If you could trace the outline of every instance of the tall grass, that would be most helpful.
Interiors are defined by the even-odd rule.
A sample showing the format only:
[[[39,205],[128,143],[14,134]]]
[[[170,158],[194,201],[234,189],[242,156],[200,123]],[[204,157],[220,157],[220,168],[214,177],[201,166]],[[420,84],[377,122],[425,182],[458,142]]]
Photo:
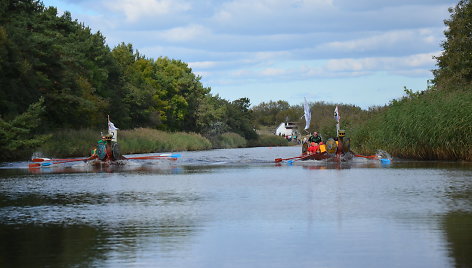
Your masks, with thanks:
[[[190,151],[211,149],[212,146],[209,140],[198,134],[181,132],[171,133],[152,129],[140,128],[139,129],[127,130],[119,132],[118,138],[119,140],[121,150],[123,154],[160,152],[169,151]]]
[[[388,108],[375,115],[361,126],[356,128],[352,135],[354,148],[360,153],[369,153],[374,152],[378,149],[383,149],[396,156],[406,158],[429,160],[472,160],[472,91],[463,90],[459,91],[428,91],[421,94],[413,94],[400,100],[393,101]]]
[[[278,146],[286,146],[290,145],[286,138],[280,136],[274,135],[259,135],[258,139],[256,140],[251,140],[248,142],[248,146],[251,147],[259,147]]]
[[[118,139],[120,146],[121,154],[163,152],[174,151],[184,151],[205,150],[213,148],[210,141],[198,134],[180,132],[172,133],[151,129],[140,128],[140,129],[118,131]],[[89,156],[92,148],[96,146],[97,142],[100,138],[99,131],[87,129],[75,130],[66,129],[68,130],[59,130],[52,133],[52,138],[43,144],[38,150],[44,156],[59,158],[64,157]]]
[[[68,129],[64,129],[62,130],[58,130],[51,133],[51,138],[41,145],[38,150],[41,154],[45,156],[57,158],[73,156],[85,156],[90,155],[90,152],[93,147],[96,146],[97,141],[100,137],[100,133],[95,130],[87,129],[76,130]]]
[[[247,146],[247,142],[245,138],[240,135],[236,133],[232,133],[228,132],[229,133],[224,133],[218,136],[212,140],[213,146],[215,148],[219,148],[223,149],[230,148],[240,148],[245,147]]]

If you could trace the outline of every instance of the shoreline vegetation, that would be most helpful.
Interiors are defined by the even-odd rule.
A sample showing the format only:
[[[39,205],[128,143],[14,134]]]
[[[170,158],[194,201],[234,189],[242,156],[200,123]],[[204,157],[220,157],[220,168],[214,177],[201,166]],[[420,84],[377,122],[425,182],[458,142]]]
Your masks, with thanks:
[[[303,105],[291,105],[282,100],[259,104],[251,107],[250,99],[245,97],[231,101],[211,93],[211,88],[203,85],[200,78],[185,62],[163,56],[156,59],[144,57],[130,44],[122,43],[113,48],[108,47],[102,34],[73,19],[69,11],[59,16],[57,8],[44,6],[40,0],[7,0],[0,8],[0,55],[5,55],[0,62],[0,161],[28,160],[35,151],[50,157],[71,157],[88,155],[100,137],[100,130],[109,114],[120,129],[118,139],[123,154],[265,146],[284,146],[289,144],[284,138],[260,131],[287,121],[298,122],[299,129],[303,130]],[[364,110],[354,105],[318,102],[310,104],[313,119],[308,132],[318,131],[324,138],[336,136],[333,112],[335,106],[339,106],[342,127],[351,139],[351,147],[356,153],[367,154],[383,149],[395,157],[420,160],[472,161],[472,55],[472,35],[469,27],[472,23],[472,0],[460,0],[454,8],[450,8],[450,19],[444,21],[446,27],[441,56],[434,57],[437,66],[426,90],[418,92],[405,88],[405,97],[391,101],[388,105]]]
[[[285,138],[272,135],[260,135],[258,139],[248,141],[241,136],[235,133],[224,133],[216,137],[208,139],[197,133],[173,132],[168,132],[146,128],[140,128],[131,130],[123,130],[118,132],[118,142],[120,145],[120,150],[122,154],[135,154],[185,151],[199,151],[203,150],[269,146],[286,146],[289,144]],[[42,144],[37,150],[36,154],[49,157],[59,158],[88,156],[96,145],[100,137],[100,131],[85,129],[77,130],[67,129],[65,130],[59,130],[51,134],[49,139]]]

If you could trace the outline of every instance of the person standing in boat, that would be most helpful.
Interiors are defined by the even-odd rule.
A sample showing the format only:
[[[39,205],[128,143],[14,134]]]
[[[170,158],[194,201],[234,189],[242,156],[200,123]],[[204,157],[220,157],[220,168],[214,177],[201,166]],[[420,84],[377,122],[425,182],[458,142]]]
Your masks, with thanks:
[[[319,132],[315,132],[317,131],[313,132],[313,135],[310,136],[308,140],[311,144],[313,142],[319,144],[322,140],[321,136],[317,133]]]

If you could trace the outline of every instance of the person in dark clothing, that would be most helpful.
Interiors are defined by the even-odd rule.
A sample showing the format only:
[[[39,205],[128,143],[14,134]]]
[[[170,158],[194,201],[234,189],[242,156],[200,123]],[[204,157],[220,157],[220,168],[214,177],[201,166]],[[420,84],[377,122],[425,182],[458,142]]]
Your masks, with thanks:
[[[322,139],[320,135],[318,135],[318,131],[317,133],[316,131],[312,133],[314,134],[310,136],[308,140],[310,143],[313,142],[317,143],[318,145],[322,140]]]

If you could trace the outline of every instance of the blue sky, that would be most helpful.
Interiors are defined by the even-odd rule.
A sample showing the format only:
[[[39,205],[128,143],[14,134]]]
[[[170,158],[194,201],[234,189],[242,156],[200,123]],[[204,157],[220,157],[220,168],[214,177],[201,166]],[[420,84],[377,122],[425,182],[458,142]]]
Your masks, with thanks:
[[[440,56],[445,27],[443,21],[449,18],[448,8],[456,5],[458,1],[442,0],[285,0],[122,0],[43,0],[44,5],[57,7],[60,13],[70,11],[73,17],[96,31],[102,32],[111,48],[122,42],[133,44],[134,48],[149,58],[167,57],[181,60],[189,64],[194,73],[201,76],[203,85],[212,89],[212,93],[231,101],[243,97],[248,97],[253,105],[270,101],[285,100],[292,104],[302,104],[305,96],[309,102],[322,101],[333,103],[353,104],[363,108],[387,104],[390,100],[402,97],[404,86],[415,91],[426,89],[428,80],[432,78],[431,70],[435,68],[434,56]]]

